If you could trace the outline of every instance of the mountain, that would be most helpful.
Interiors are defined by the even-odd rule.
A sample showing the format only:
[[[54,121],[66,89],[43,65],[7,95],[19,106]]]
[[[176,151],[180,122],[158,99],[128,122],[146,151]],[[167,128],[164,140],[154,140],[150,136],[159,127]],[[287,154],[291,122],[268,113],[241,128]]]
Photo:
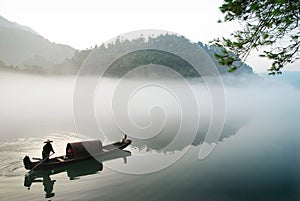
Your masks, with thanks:
[[[114,42],[106,45],[102,44],[101,46],[80,51],[76,50],[69,46],[65,45],[52,43],[48,40],[44,38],[31,28],[10,21],[0,16],[0,69],[7,70],[19,71],[30,73],[63,74],[76,74],[84,61],[92,51],[97,55],[99,64],[93,66],[89,73],[92,75],[100,68],[104,68],[109,62],[116,60],[105,73],[106,76],[121,77],[136,67],[151,64],[167,66],[173,69],[185,77],[200,77],[199,73],[193,68],[190,63],[176,55],[188,54],[189,60],[196,60],[201,68],[201,76],[212,75],[212,70],[206,67],[211,61],[207,59],[201,51],[205,50],[214,62],[218,70],[221,75],[228,75],[226,66],[220,66],[214,55],[220,51],[220,47],[208,46],[200,42],[194,43],[182,36],[170,34],[160,35],[153,37],[145,38],[143,35],[138,38],[130,40],[118,37]],[[251,67],[244,63],[240,68],[229,75],[234,77],[256,76]],[[137,46],[141,51],[134,51],[120,58],[116,58],[125,50],[136,50]],[[139,76],[155,76],[154,72],[148,72],[147,70]],[[162,76],[169,76],[169,71]],[[160,49],[165,51],[158,51]]]
[[[38,66],[42,68],[51,68],[54,64],[61,63],[66,59],[72,57],[75,51],[75,49],[69,46],[60,44],[53,43],[48,40],[44,38],[31,28],[24,26],[18,24],[14,22],[11,22],[1,16],[0,17],[0,60],[9,65],[17,65],[21,67],[25,68],[29,66]]]

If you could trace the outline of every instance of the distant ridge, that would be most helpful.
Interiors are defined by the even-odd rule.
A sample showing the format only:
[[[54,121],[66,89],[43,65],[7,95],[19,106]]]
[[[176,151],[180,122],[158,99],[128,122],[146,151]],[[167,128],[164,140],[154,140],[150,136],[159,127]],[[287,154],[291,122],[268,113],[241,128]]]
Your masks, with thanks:
[[[0,15],[0,28],[4,27],[7,28],[11,28],[20,29],[31,32],[32,33],[38,36],[40,36],[40,34],[39,34],[35,31],[29,27],[27,26],[19,25],[19,24],[15,22],[11,22],[6,19]]]
[[[44,38],[32,29],[26,26],[19,25],[19,23],[11,22],[0,15],[0,60],[4,62],[9,65],[13,65],[24,66],[28,65],[41,66],[44,68],[50,68],[55,64],[63,62],[65,59],[70,58],[74,55],[75,49],[67,45],[53,43],[48,40]]]

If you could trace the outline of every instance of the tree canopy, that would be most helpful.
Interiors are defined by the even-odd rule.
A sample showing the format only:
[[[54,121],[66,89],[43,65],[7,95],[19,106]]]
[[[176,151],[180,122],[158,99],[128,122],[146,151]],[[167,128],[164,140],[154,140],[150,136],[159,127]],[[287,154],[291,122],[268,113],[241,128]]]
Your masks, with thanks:
[[[230,38],[215,39],[213,43],[224,48],[221,53],[215,55],[220,64],[230,66],[229,71],[233,71],[238,68],[241,60],[245,61],[252,50],[267,47],[260,56],[265,57],[271,60],[272,64],[269,69],[269,75],[281,74],[281,70],[286,64],[295,62],[299,58],[300,34],[299,24],[300,12],[300,0],[224,0],[224,1],[220,8],[221,12],[225,15],[223,20],[218,22],[238,21],[242,26],[242,28],[232,33]]]

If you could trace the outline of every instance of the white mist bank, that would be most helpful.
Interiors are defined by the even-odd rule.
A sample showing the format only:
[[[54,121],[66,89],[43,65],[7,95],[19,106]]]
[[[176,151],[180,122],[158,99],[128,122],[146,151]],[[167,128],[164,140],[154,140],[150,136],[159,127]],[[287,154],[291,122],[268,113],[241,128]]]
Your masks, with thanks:
[[[0,72],[0,91],[1,95],[0,104],[0,132],[1,138],[12,138],[30,136],[45,136],[52,133],[69,132],[76,132],[73,117],[73,92],[75,84],[75,77],[53,77],[7,73]],[[300,91],[292,86],[274,81],[249,81],[248,84],[236,82],[233,77],[225,79],[232,79],[225,88],[225,124],[224,128],[226,137],[233,135],[244,126],[253,121],[261,122],[274,120],[274,124],[282,124],[288,127],[289,123],[300,123]],[[178,81],[163,81],[169,89],[156,85],[140,88],[132,95],[127,107],[130,117],[130,123],[137,128],[146,130],[137,137],[137,133],[132,132],[132,137],[143,138],[137,141],[140,145],[148,143],[159,150],[160,146],[164,146],[173,138],[181,123],[182,106],[176,94],[172,93],[172,89],[178,89],[180,93],[185,90]],[[121,124],[116,124],[116,120],[112,113],[112,99],[115,93],[115,87],[119,80],[111,79],[104,79],[99,84],[95,96],[95,112],[98,123],[105,135],[117,140],[124,130]],[[205,136],[212,116],[212,105],[207,88],[203,84],[193,80],[191,86],[198,104],[200,118],[198,134]],[[137,87],[142,82],[132,84]],[[134,82],[140,82],[135,80],[124,82]],[[149,82],[155,84],[155,79]],[[192,114],[186,118],[193,118]],[[100,136],[87,136],[97,138]],[[162,144],[157,146],[153,144]]]
[[[74,77],[50,77],[34,75],[7,73],[0,72],[0,92],[1,96],[0,101],[0,109],[1,113],[0,118],[0,138],[10,138],[30,136],[44,136],[53,133],[65,131],[68,132],[75,132],[72,116],[72,98],[74,82]]]

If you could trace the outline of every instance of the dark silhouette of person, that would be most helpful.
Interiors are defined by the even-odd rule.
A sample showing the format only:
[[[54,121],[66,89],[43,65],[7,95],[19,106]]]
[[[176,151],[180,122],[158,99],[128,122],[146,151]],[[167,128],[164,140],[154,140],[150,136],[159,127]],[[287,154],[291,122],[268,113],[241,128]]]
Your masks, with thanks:
[[[51,142],[52,142],[54,141],[50,141],[49,139],[43,143],[47,143],[43,146],[42,156],[44,160],[45,159],[48,160],[51,152],[55,153],[51,144]]]

